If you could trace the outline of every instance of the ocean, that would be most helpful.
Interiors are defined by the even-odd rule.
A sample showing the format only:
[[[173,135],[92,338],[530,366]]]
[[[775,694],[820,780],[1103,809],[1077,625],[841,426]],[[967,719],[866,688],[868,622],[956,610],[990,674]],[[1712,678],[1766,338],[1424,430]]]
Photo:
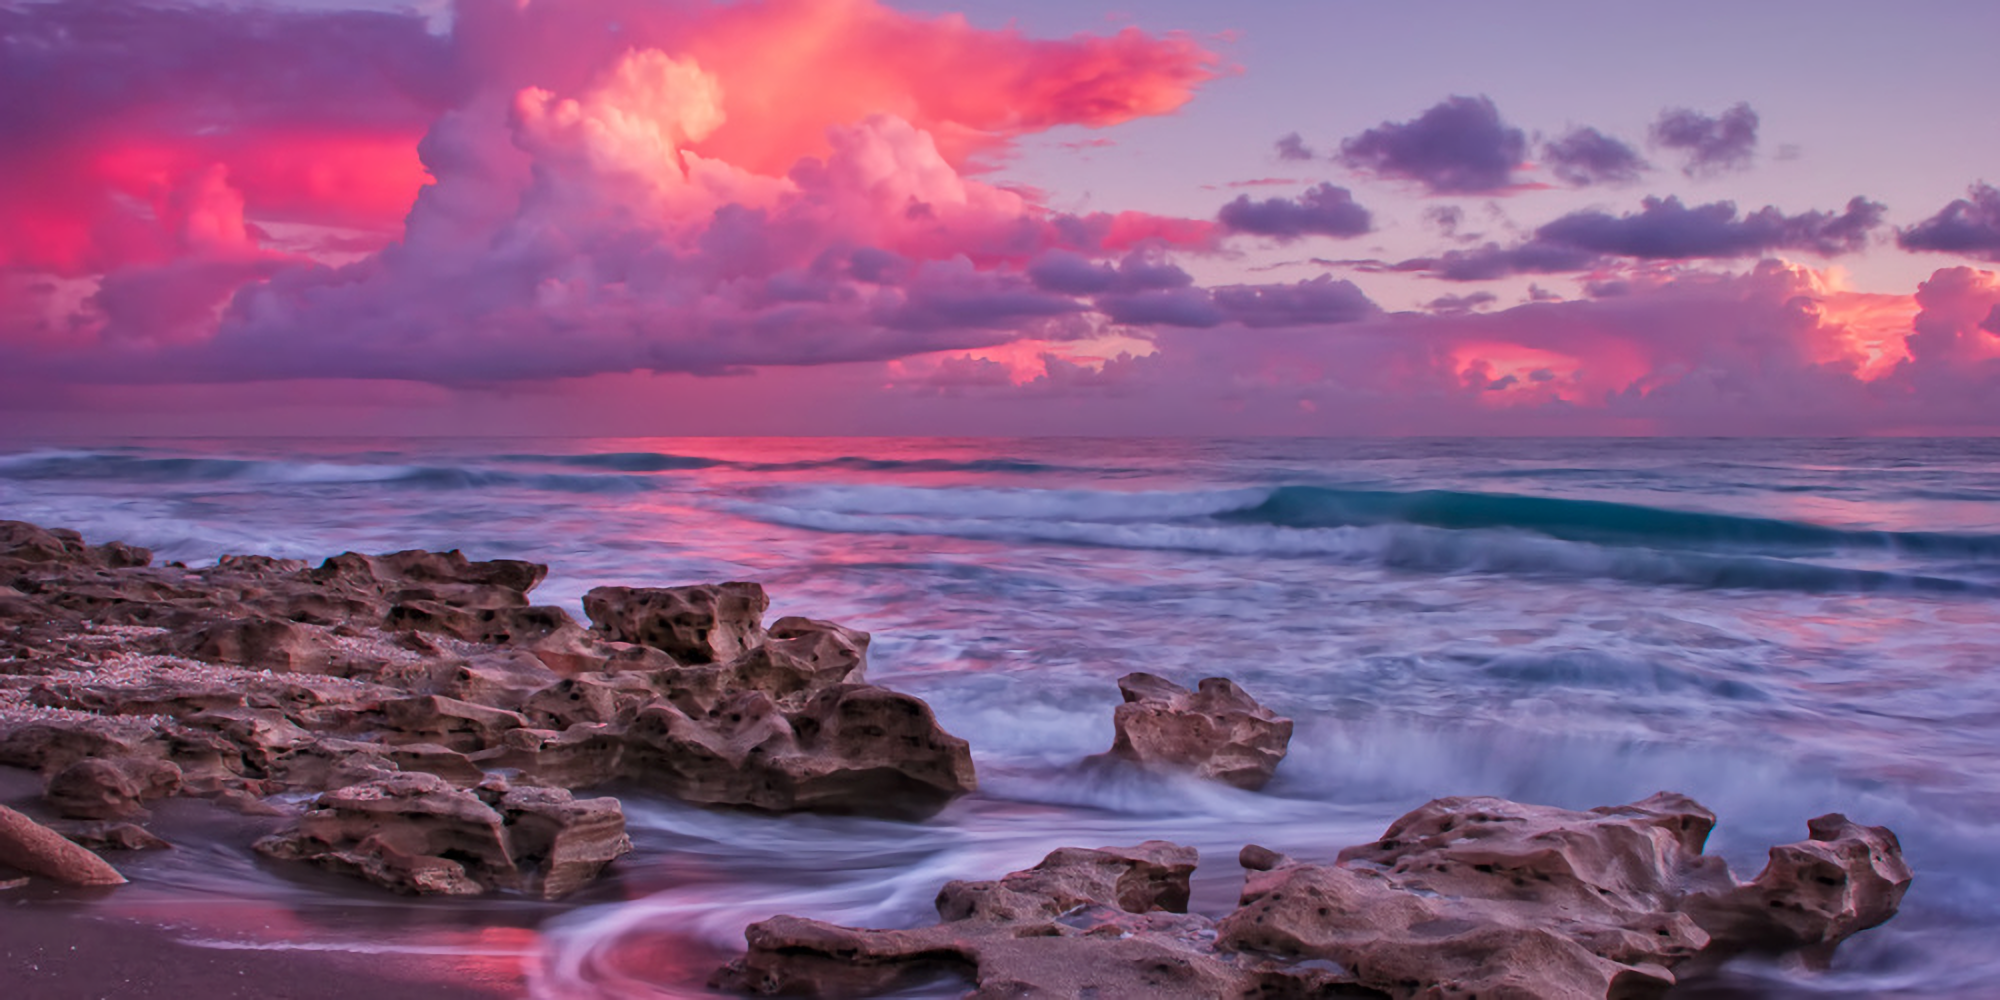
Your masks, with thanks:
[[[868,926],[920,925],[945,880],[998,877],[1056,848],[1172,839],[1203,851],[1194,909],[1226,913],[1241,881],[1234,854],[1250,841],[1305,858],[1330,858],[1433,796],[1483,794],[1570,807],[1625,803],[1664,789],[1689,793],[1721,818],[1710,847],[1749,878],[1770,845],[1804,839],[1806,818],[1832,811],[1895,830],[1917,875],[1899,918],[1848,943],[1829,972],[1751,961],[1675,996],[1976,997],[2000,977],[2000,444],[2000,440],[550,439],[140,440],[0,448],[0,517],[76,528],[93,540],[123,539],[192,564],[241,551],[299,557],[426,547],[550,564],[536,599],[572,610],[590,587],[756,579],[773,595],[771,615],[807,614],[871,631],[870,679],[921,696],[973,748],[983,789],[924,823],[710,811],[623,793],[636,846],[614,880],[568,905],[387,901],[273,868],[226,838],[144,862],[122,916],[173,913],[176,933],[206,948],[345,950],[524,968],[532,995],[550,998],[698,997],[712,968],[740,948],[745,924],[782,912]],[[1138,669],[1186,683],[1222,674],[1298,724],[1290,755],[1262,793],[1083,766],[1111,744],[1117,677]],[[211,915],[281,912],[281,927]]]

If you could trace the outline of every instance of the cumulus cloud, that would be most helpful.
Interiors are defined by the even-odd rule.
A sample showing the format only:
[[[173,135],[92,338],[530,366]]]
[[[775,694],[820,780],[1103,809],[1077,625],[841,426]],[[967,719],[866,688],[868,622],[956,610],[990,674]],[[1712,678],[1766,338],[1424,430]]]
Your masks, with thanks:
[[[1526,133],[1503,122],[1494,103],[1488,97],[1451,96],[1408,122],[1386,122],[1342,141],[1338,159],[1346,165],[1383,176],[1417,181],[1434,194],[1493,193],[1508,187],[1527,150]]]
[[[1649,260],[1682,260],[1749,257],[1784,249],[1832,257],[1861,250],[1882,223],[1886,206],[1857,196],[1839,213],[1817,209],[1789,216],[1771,205],[1742,216],[1733,202],[1722,201],[1689,207],[1674,197],[1643,199],[1640,211],[1618,215],[1592,210],[1568,214],[1539,227],[1528,240],[1510,247],[1491,242],[1481,247],[1448,251],[1435,257],[1406,260],[1389,266],[1396,270],[1425,272],[1448,281],[1480,281],[1515,274],[1548,274],[1586,271],[1614,258]]]
[[[1036,336],[1056,341],[1090,332],[1091,296],[1174,289],[1186,281],[1160,248],[1211,249],[1218,223],[1129,212],[1071,215],[977,179],[980,158],[1057,124],[1100,128],[1179,107],[1215,71],[1212,57],[1188,38],[1136,30],[1050,41],[901,13],[869,0],[769,0],[758,4],[585,0],[556,4],[460,3],[450,37],[433,36],[412,16],[150,8],[113,0],[0,11],[13,88],[0,99],[0,119],[63,150],[69,128],[85,162],[110,162],[135,177],[83,176],[77,200],[48,199],[61,158],[9,144],[0,157],[38,157],[28,182],[0,195],[0,212],[24,217],[0,237],[0,272],[91,283],[81,296],[43,282],[0,281],[0,355],[75,379],[395,378],[472,384],[636,370],[720,373],[755,366],[874,360]],[[278,251],[270,227],[295,222],[386,227],[368,253],[316,257]],[[284,179],[323,185],[314,212],[290,213]],[[363,177],[413,180],[342,198],[348,163]],[[377,149],[393,150],[407,170],[370,170]]]
[[[1372,217],[1368,210],[1355,202],[1349,190],[1325,182],[1309,189],[1294,199],[1277,198],[1254,201],[1245,194],[1225,205],[1218,214],[1218,221],[1231,232],[1267,236],[1288,241],[1311,235],[1350,237],[1364,234],[1372,230]]]
[[[1693,177],[1746,169],[1752,162],[1758,139],[1759,115],[1746,103],[1738,103],[1715,117],[1686,108],[1664,110],[1651,128],[1651,138],[1655,145],[1682,153],[1685,158],[1684,173]]]
[[[1559,179],[1576,186],[1625,183],[1636,180],[1647,167],[1646,161],[1629,144],[1589,127],[1578,127],[1545,144],[1540,155]]]
[[[1898,244],[1906,250],[1954,253],[2000,261],[2000,190],[1982,182],[1971,185],[1965,198],[1955,199],[1934,215],[1898,233]]]

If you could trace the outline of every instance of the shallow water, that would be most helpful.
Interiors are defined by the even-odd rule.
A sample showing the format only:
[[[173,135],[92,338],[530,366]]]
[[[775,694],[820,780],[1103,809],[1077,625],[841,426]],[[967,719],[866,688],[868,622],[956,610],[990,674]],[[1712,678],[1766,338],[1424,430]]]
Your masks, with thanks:
[[[751,922],[781,911],[879,927],[921,923],[944,880],[995,877],[1059,847],[1174,839],[1204,852],[1195,908],[1226,912],[1240,879],[1233,856],[1246,841],[1327,859],[1434,795],[1487,794],[1575,807],[1630,801],[1664,788],[1690,793],[1722,817],[1712,844],[1747,878],[1769,845],[1803,838],[1805,818],[1832,810],[1898,831],[1918,875],[1900,918],[1848,944],[1829,974],[1744,964],[1702,996],[1978,996],[2000,971],[1991,943],[2000,920],[2000,601],[2000,443],[1974,441],[1282,441],[518,439],[506,441],[134,441],[0,450],[0,514],[153,546],[162,558],[204,562],[229,551],[319,557],[346,549],[450,548],[552,564],[538,599],[572,608],[590,586],[757,578],[773,593],[773,613],[830,618],[873,631],[872,678],[930,700],[947,728],[972,742],[983,790],[923,825],[711,812],[635,796],[625,801],[639,851],[577,906],[372,907],[334,882],[271,871],[219,834],[201,856],[151,862],[162,898],[290,912],[296,927],[271,933],[195,921],[185,933],[212,946],[437,950],[455,960],[515,962],[540,997],[691,996]],[[1116,677],[1138,668],[1184,681],[1223,673],[1299,724],[1291,755],[1263,794],[1087,770],[1079,762],[1110,745]]]

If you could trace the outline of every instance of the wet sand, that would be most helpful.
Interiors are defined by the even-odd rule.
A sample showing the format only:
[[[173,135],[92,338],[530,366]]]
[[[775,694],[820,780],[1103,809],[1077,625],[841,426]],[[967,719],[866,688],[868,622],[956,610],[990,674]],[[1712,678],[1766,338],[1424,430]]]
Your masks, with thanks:
[[[0,993],[13,1000],[159,1000],[163,998],[200,998],[204,1000],[476,1000],[525,995],[525,984],[519,981],[451,981],[447,974],[459,972],[419,957],[275,951],[223,950],[186,944],[161,931],[132,921],[98,919],[77,908],[6,899],[20,890],[0,894]]]

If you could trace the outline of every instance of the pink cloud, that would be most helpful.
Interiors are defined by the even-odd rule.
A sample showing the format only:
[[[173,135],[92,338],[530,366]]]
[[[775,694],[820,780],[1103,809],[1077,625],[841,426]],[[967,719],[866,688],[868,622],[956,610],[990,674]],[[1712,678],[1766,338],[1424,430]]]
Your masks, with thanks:
[[[95,293],[79,297],[33,281],[0,284],[1,352],[64,377],[147,381],[345,376],[479,383],[637,370],[719,372],[751,365],[836,363],[1092,332],[1075,318],[1089,303],[1036,287],[1023,268],[1053,248],[1099,257],[1151,246],[1214,247],[1214,223],[1128,212],[1073,216],[1046,210],[1031,193],[980,182],[974,157],[1059,124],[1101,127],[1177,108],[1215,71],[1212,57],[1189,39],[1137,31],[1050,41],[900,13],[870,0],[774,0],[740,3],[585,0],[546,5],[464,0],[450,40],[430,39],[411,18],[260,13],[259,28],[300,49],[322,30],[380,79],[320,81],[335,59],[318,49],[296,71],[200,34],[210,20],[226,40],[230,14],[106,4],[102,16],[8,14],[8,45],[31,46],[39,33],[87,39],[47,57],[59,79],[84,78],[75,62],[143,48],[153,93],[199,94],[221,72],[191,65],[191,52],[268,71],[267,93],[217,93],[214,123],[187,125],[166,98],[104,108],[72,129],[109,169],[75,180],[77,198],[21,225],[0,261],[11,273],[95,282]],[[393,213],[402,234],[375,253],[338,266],[272,252],[262,223],[374,226]],[[397,59],[443,66],[437,80]]]

